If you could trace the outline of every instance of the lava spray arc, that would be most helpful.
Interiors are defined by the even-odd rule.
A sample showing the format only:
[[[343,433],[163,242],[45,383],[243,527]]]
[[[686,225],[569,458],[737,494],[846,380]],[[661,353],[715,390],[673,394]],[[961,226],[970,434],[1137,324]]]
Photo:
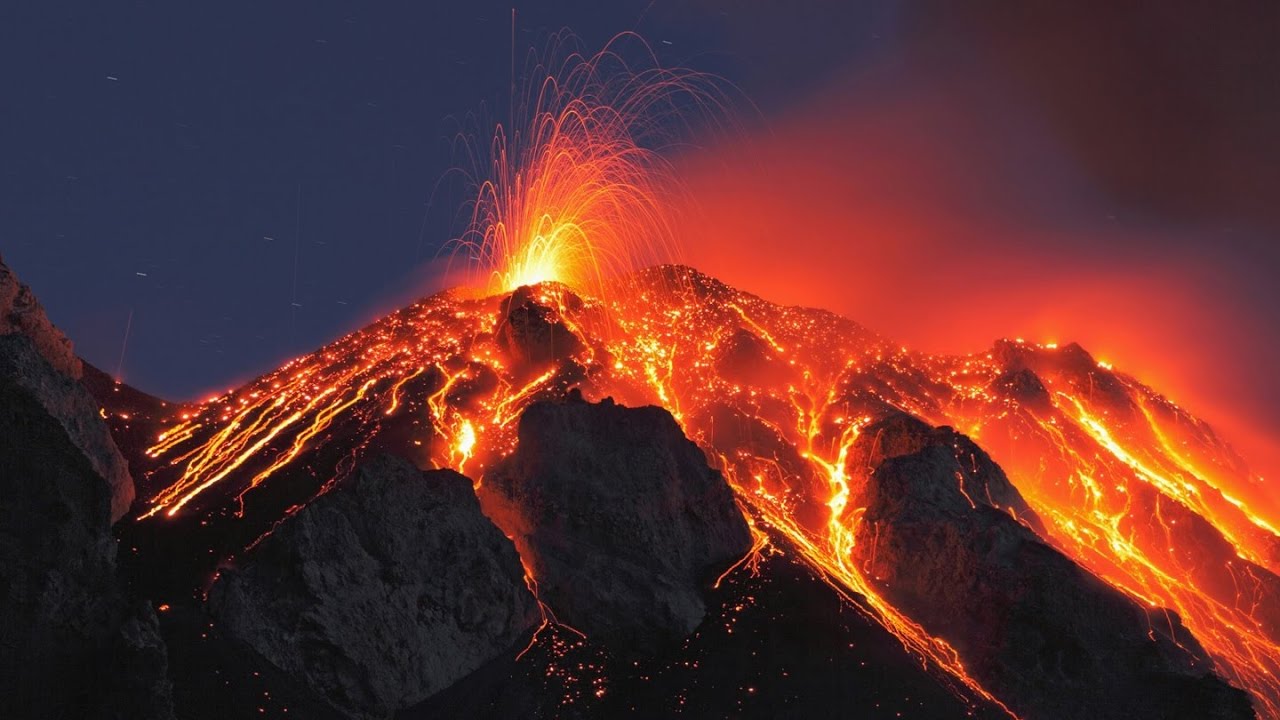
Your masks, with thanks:
[[[621,276],[651,265],[679,261],[674,214],[683,187],[666,154],[675,146],[690,142],[695,130],[711,132],[729,127],[738,95],[718,77],[685,69],[662,67],[646,42],[634,33],[620,33],[594,55],[584,55],[571,33],[556,34],[544,56],[530,53],[521,94],[512,96],[511,125],[498,125],[486,147],[464,135],[459,138],[465,156],[462,165],[475,190],[466,231],[451,244],[451,261],[464,266],[472,284],[494,293],[554,280],[592,297],[605,297]]]

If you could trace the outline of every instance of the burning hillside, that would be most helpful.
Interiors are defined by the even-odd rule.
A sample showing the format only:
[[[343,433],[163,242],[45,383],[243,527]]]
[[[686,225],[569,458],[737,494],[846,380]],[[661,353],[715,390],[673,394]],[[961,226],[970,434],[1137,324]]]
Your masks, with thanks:
[[[897,412],[963,432],[992,454],[955,443],[954,485],[975,514],[990,508],[1146,608],[1144,630],[1156,644],[1166,637],[1202,667],[1249,691],[1260,711],[1274,715],[1280,689],[1275,680],[1280,593],[1273,522],[1252,512],[1247,499],[1259,490],[1240,459],[1207,427],[1153,391],[1092,359],[1078,346],[1055,348],[1002,340],[988,352],[966,357],[927,356],[900,348],[851,322],[822,311],[778,306],[683,267],[667,266],[636,273],[609,301],[580,297],[564,286],[549,283],[477,300],[453,292],[430,297],[240,388],[197,405],[107,412],[117,432],[146,427],[152,441],[130,460],[141,473],[142,511],[126,537],[148,538],[152,546],[186,547],[167,538],[179,528],[209,528],[210,563],[251,545],[276,522],[338,484],[374,450],[403,453],[422,466],[455,468],[473,477],[485,502],[487,471],[517,447],[517,421],[528,407],[578,388],[587,399],[666,407],[729,483],[759,539],[749,563],[771,542],[784,543],[838,592],[892,632],[909,650],[978,698],[1001,698],[1000,691],[967,669],[972,664],[948,626],[932,624],[895,600],[899,591],[884,570],[892,519],[869,519],[865,498],[879,458],[902,454],[882,447],[883,419]],[[1009,475],[1003,487],[975,480],[994,459]],[[206,575],[187,577],[187,591],[201,592]]]

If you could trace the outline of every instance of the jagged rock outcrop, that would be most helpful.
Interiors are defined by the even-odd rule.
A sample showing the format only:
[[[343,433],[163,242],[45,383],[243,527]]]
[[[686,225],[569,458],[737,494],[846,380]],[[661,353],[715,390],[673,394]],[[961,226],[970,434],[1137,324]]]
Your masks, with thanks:
[[[948,428],[935,429],[899,413],[866,427],[851,454],[851,468],[868,468],[865,477],[855,479],[849,507],[865,508],[856,536],[861,561],[888,598],[931,633],[949,641],[958,650],[969,672],[1021,716],[1032,718],[1253,718],[1248,697],[1213,675],[1213,662],[1172,612],[1142,607],[1045,544],[1030,528],[1030,512],[1000,470],[979,447]]]
[[[650,657],[611,663],[590,637],[583,641],[566,631],[547,631],[541,638],[562,638],[562,642],[537,642],[521,659],[502,657],[400,716],[396,720],[438,720],[445,717],[472,720],[546,719],[571,720],[631,718],[732,718],[736,720],[799,720],[837,718],[869,720],[1011,720],[993,704],[959,695],[938,680],[936,674],[865,613],[850,610],[848,603],[804,563],[801,550],[781,536],[771,538],[777,551],[764,553],[757,567],[735,571],[708,593],[708,618],[685,640]]]
[[[1131,402],[1123,384],[1115,374],[1105,370],[1080,344],[1072,342],[1060,347],[1042,346],[1004,339],[996,342],[991,351],[993,359],[1009,374],[1026,370],[1035,374],[1037,379],[1052,376],[1058,376],[1074,384],[1088,386],[1091,397],[1106,398],[1117,413],[1131,414]]]
[[[995,391],[1000,395],[1016,402],[1022,407],[1039,412],[1049,412],[1052,407],[1052,401],[1048,391],[1043,382],[1031,369],[1025,367],[1015,370],[1009,370],[1001,373],[993,383]]]
[[[26,335],[0,335],[0,374],[7,382],[19,387],[42,408],[43,412],[59,423],[69,440],[90,464],[96,475],[105,480],[110,492],[109,501],[110,522],[115,522],[125,515],[134,499],[135,489],[128,467],[100,415],[100,406],[80,383],[55,369],[39,352],[34,340]]]
[[[525,585],[520,561],[510,541],[481,514],[470,480],[449,470],[421,472],[405,460],[385,455],[361,467],[350,478],[285,521],[235,568],[224,570],[210,592],[209,605],[221,631],[254,649],[260,656],[346,714],[379,719],[421,701],[508,649],[542,618],[536,601]]]
[[[158,459],[147,456],[147,449],[155,444],[158,434],[156,421],[167,416],[171,417],[181,404],[169,402],[141,391],[113,377],[87,361],[82,360],[83,373],[80,380],[107,416],[105,420],[114,441],[135,479],[135,490],[138,495],[149,496],[154,489],[146,486],[147,471]]]
[[[81,362],[74,353],[71,341],[51,323],[42,307],[28,286],[22,283],[0,257],[0,335],[19,334],[29,337],[33,342],[36,349],[57,371],[74,379],[81,378]]]
[[[83,376],[82,362],[74,353],[71,341],[51,323],[35,296],[0,259],[0,339],[23,336],[29,340],[36,356],[43,358],[47,371],[31,360],[32,353],[3,352],[3,366],[0,371],[25,384],[39,399],[47,411],[59,420],[73,441],[92,463],[96,472],[109,483],[111,490],[111,518],[114,523],[126,513],[134,498],[135,489],[128,467],[98,414],[99,407],[89,394],[71,386]]]
[[[495,331],[500,344],[518,365],[531,369],[541,367],[553,362],[573,357],[583,349],[583,342],[565,324],[557,310],[539,299],[536,288],[526,286],[517,289],[503,301],[500,311],[500,321]],[[568,292],[562,294],[561,300],[579,308],[581,301]]]
[[[657,407],[625,408],[607,399],[599,404],[586,403],[574,392],[565,401],[533,403],[519,419],[517,451],[487,472],[480,491],[487,513],[512,536],[538,583],[539,596],[561,620],[622,653],[645,652],[688,635],[702,620],[706,611],[701,589],[710,578],[746,553],[751,545],[750,531],[724,479],[708,466],[702,452],[684,435],[668,411]]]
[[[716,353],[716,367],[718,375],[728,380],[748,385],[763,385],[788,381],[793,374],[789,366],[778,360],[776,351],[764,340],[755,334],[741,329],[721,341]]]
[[[159,636],[156,614],[149,606],[127,597],[116,575],[116,544],[110,530],[114,493],[99,471],[102,455],[115,453],[93,403],[78,383],[56,371],[41,355],[30,338],[15,334],[0,337],[0,512],[0,689],[0,717],[168,718],[173,716],[165,648]]]

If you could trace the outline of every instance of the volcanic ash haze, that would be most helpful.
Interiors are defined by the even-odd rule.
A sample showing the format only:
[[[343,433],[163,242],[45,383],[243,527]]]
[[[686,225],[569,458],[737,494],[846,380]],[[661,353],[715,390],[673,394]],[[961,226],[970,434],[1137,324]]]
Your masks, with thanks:
[[[1252,481],[1242,461],[1209,427],[1135,379],[1096,361],[1083,348],[998,341],[989,351],[967,356],[929,355],[897,346],[851,321],[821,310],[779,306],[682,266],[661,266],[620,278],[610,299],[580,296],[565,286],[549,282],[479,299],[449,291],[411,305],[223,396],[195,405],[167,406],[135,397],[129,408],[114,405],[121,389],[100,382],[97,388],[117,437],[148,439],[126,450],[141,479],[137,518],[123,532],[152,556],[146,562],[191,569],[148,580],[160,598],[199,595],[217,558],[238,554],[281,519],[339,483],[373,451],[402,453],[423,467],[455,467],[484,487],[487,469],[516,449],[518,419],[532,403],[557,400],[576,387],[589,401],[610,397],[627,406],[654,404],[667,409],[729,483],[757,538],[756,555],[770,542],[785,548],[975,702],[1003,702],[1017,714],[1027,706],[957,628],[918,616],[893,579],[874,570],[893,565],[892,549],[877,542],[894,528],[866,525],[864,502],[878,476],[878,459],[912,453],[884,431],[883,420],[904,413],[932,427],[950,427],[979,444],[1007,474],[1010,491],[994,491],[986,456],[967,440],[943,443],[955,464],[954,485],[936,487],[964,499],[947,512],[998,513],[1004,520],[1104,581],[1132,606],[1151,642],[1186,656],[1170,665],[1202,676],[1212,672],[1249,693],[1259,712],[1274,717],[1280,700],[1280,556],[1275,519],[1247,503]],[[191,557],[211,558],[193,569]]]
[[[686,263],[778,302],[822,307],[847,315],[914,348],[941,353],[971,353],[992,337],[1019,336],[1042,343],[1078,341],[1100,360],[1114,363],[1214,424],[1265,479],[1280,475],[1280,398],[1272,369],[1280,360],[1274,317],[1280,198],[1280,135],[1265,130],[1280,120],[1274,77],[1280,69],[1276,6],[1255,2],[1224,9],[1177,1],[1147,7],[1128,3],[1024,6],[1011,13],[981,4],[923,3],[929,11],[904,10],[899,41],[847,67],[822,67],[823,78],[747,141],[731,140],[676,160],[696,211],[681,228]],[[1280,512],[1280,493],[1273,491],[1251,499]]]

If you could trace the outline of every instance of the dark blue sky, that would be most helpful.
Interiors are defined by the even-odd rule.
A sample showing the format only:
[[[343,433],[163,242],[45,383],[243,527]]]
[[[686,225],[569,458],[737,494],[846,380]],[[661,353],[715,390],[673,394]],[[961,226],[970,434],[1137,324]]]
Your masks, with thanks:
[[[453,162],[449,142],[465,114],[501,107],[511,78],[510,2],[292,3],[92,2],[12,3],[0,11],[0,67],[4,77],[0,137],[0,252],[38,295],[84,357],[114,373],[130,312],[134,315],[123,369],[125,378],[160,395],[183,397],[244,379],[359,325],[429,285],[429,262],[449,235],[460,196],[445,192],[427,213],[433,187]],[[786,23],[760,23],[761,10],[730,12],[735,3],[697,3],[677,11],[646,0],[519,5],[515,38],[521,58],[562,27],[569,27],[593,50],[621,30],[640,30],[668,64],[684,64],[726,75],[761,105],[782,104],[824,78],[806,67],[840,68],[892,13],[879,9],[845,12],[834,25],[791,12]]]

